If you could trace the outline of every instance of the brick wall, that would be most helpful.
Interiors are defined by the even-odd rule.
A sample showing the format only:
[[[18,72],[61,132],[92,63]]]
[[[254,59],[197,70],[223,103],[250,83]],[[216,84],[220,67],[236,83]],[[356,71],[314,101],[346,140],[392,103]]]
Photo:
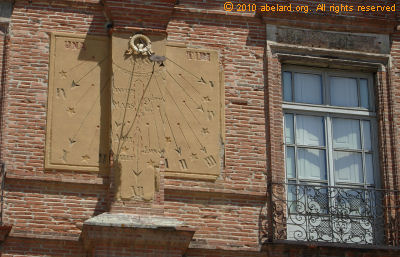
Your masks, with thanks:
[[[71,241],[63,240],[42,239],[38,238],[33,239],[24,237],[8,237],[7,244],[3,246],[2,251],[2,256],[7,257],[17,257],[30,256],[48,256],[71,257],[82,256],[83,251],[81,243]]]
[[[1,75],[3,71],[3,65],[4,51],[5,35],[6,31],[5,30],[6,26],[2,24],[0,26],[0,50],[1,56],[0,69]]]
[[[197,230],[186,256],[295,256],[305,251],[294,252],[290,247],[264,250],[260,254],[260,241],[263,237],[262,228],[268,221],[267,181],[284,179],[281,92],[281,64],[277,57],[266,54],[266,37],[265,20],[280,24],[289,24],[312,28],[330,28],[358,32],[369,29],[387,31],[386,23],[395,19],[394,14],[374,13],[353,13],[319,17],[323,14],[298,15],[298,19],[279,18],[269,15],[262,19],[259,13],[225,13],[222,8],[225,1],[201,1],[181,0],[174,8],[174,1],[106,1],[105,12],[114,22],[114,26],[124,26],[166,29],[169,41],[184,43],[191,47],[200,47],[218,50],[223,72],[225,85],[225,164],[217,181],[197,181],[166,178],[163,185],[165,197],[160,214],[182,220]],[[13,225],[13,230],[3,247],[3,256],[84,256],[83,246],[79,239],[83,220],[109,210],[107,193],[109,180],[107,176],[77,171],[44,170],[44,155],[49,56],[49,33],[54,31],[83,34],[108,35],[105,26],[107,22],[100,1],[28,1],[16,0],[11,22],[10,53],[6,86],[6,123],[2,126],[4,157],[8,169],[4,221]],[[400,31],[392,35],[392,70],[380,74],[384,86],[380,100],[380,139],[381,167],[390,188],[400,188],[400,181],[398,174],[400,125]],[[129,248],[120,249],[99,247],[95,256],[133,256]],[[350,17],[364,17],[366,22],[372,17],[379,18],[381,23],[363,27],[350,23]],[[359,4],[359,1],[324,1],[333,4]],[[315,5],[322,1],[291,1],[295,3]],[[142,251],[143,256],[153,256],[153,250]],[[148,207],[137,208],[137,213],[144,213]],[[276,1],[255,2],[259,5]],[[0,53],[3,40],[0,31]],[[368,1],[375,4],[382,1]]]

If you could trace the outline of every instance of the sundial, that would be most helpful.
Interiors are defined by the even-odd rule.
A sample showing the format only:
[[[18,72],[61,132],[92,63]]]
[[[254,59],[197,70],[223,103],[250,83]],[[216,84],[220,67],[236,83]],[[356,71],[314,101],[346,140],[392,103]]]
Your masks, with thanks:
[[[112,152],[112,168],[116,174],[117,200],[152,201],[158,188],[160,168],[166,172],[164,176],[181,177],[196,179],[215,179],[220,171],[222,135],[221,128],[221,116],[222,97],[218,56],[217,52],[208,50],[192,49],[180,46],[168,45],[162,36],[135,34],[129,38],[124,34],[114,34],[112,40],[112,54],[100,56],[91,64],[100,68],[87,68],[72,76],[70,70],[80,63],[78,58],[90,50],[89,45],[76,57],[79,61],[68,66],[57,60],[54,71],[58,87],[52,89],[54,93],[51,97],[53,102],[70,95],[75,91],[81,93],[74,96],[60,108],[51,105],[52,110],[53,128],[58,137],[51,137],[50,142],[57,142],[57,148],[49,148],[47,153],[60,163],[61,167],[71,169],[76,167],[89,170],[100,170],[108,165],[109,156],[103,153]],[[96,129],[107,124],[111,125],[110,144],[102,142],[100,134],[96,134]],[[102,87],[100,81],[82,78],[81,73],[101,78],[101,81],[108,81],[107,87]],[[76,101],[95,102],[95,107],[81,108]],[[112,73],[103,72],[102,62],[112,67]],[[55,121],[72,123],[66,128],[55,125]],[[95,138],[97,147],[93,147],[90,137]],[[55,113],[63,113],[60,119],[55,117]],[[112,111],[105,116],[103,111],[108,109]],[[109,98],[108,102],[99,100]],[[94,128],[89,127],[86,123],[90,123]],[[89,153],[85,148],[90,148]]]

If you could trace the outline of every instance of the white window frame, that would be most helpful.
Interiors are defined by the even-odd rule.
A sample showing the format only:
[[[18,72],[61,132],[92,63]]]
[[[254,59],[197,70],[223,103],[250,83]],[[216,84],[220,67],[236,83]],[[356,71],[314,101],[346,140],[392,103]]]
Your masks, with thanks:
[[[325,184],[329,186],[345,186],[371,188],[379,188],[380,184],[379,166],[378,140],[377,133],[378,129],[375,109],[374,84],[374,77],[372,73],[366,73],[357,71],[310,67],[290,65],[284,65],[281,72],[282,82],[282,99],[284,95],[283,76],[287,71],[292,73],[291,85],[292,97],[293,102],[288,102],[283,100],[282,108],[284,114],[297,114],[324,117],[324,125],[326,156],[326,170],[327,181],[322,181],[301,179],[300,181],[297,170],[297,157],[295,154],[295,159],[296,175],[294,180],[287,177],[286,166],[286,142],[284,142],[285,150],[285,170],[286,182],[290,182],[301,183],[301,182],[310,183],[316,182]],[[332,118],[342,118],[364,120],[370,121],[371,129],[371,139],[373,159],[373,173],[374,185],[369,185],[366,183],[365,166],[363,162],[363,166],[364,184],[339,182],[335,184],[333,161],[333,145],[332,122]],[[356,78],[358,82],[358,93],[359,91],[359,79],[367,79],[368,85],[369,109],[358,107],[349,107],[333,106],[328,104],[330,99],[330,93],[329,76],[335,76],[352,78]],[[293,74],[294,72],[322,75],[323,104],[311,104],[294,102],[294,78]],[[360,126],[361,140],[363,140],[362,129]],[[362,159],[364,163],[364,153]]]

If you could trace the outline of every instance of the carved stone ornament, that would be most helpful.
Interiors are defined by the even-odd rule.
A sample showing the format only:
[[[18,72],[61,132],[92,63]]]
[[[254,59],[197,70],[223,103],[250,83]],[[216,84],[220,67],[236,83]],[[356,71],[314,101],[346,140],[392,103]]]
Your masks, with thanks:
[[[128,44],[129,48],[126,52],[127,55],[133,55],[131,54],[138,55],[151,55],[154,53],[151,49],[151,40],[146,36],[142,34],[138,34],[131,36]]]

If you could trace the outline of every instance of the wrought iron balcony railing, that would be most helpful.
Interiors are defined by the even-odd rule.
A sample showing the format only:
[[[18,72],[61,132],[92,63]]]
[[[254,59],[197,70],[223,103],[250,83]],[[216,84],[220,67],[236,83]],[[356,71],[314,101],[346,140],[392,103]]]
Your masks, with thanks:
[[[355,244],[359,246],[380,246],[400,248],[400,191],[381,190],[370,188],[344,187],[305,184],[273,183],[271,187],[272,223],[273,228],[272,237],[273,241],[287,240],[318,243]]]

